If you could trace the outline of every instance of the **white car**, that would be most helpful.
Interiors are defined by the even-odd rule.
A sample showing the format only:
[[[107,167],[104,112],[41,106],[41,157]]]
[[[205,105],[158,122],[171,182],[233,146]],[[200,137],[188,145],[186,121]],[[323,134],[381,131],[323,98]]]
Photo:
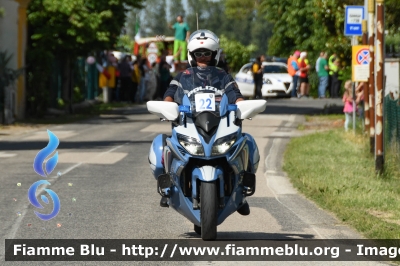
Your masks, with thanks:
[[[270,97],[283,96],[290,97],[292,88],[292,77],[288,73],[286,64],[278,62],[262,62],[263,72],[263,76],[262,97]],[[255,89],[253,77],[252,72],[252,63],[248,63],[241,68],[239,72],[235,75],[235,79],[243,96],[248,97],[255,97]]]

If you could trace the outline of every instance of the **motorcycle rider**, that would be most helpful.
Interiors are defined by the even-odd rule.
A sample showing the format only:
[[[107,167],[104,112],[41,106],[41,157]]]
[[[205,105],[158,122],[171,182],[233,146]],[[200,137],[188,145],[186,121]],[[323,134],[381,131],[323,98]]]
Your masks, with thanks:
[[[208,30],[197,30],[191,34],[187,48],[188,50],[188,58],[190,66],[200,79],[211,75],[217,75],[222,84],[221,87],[224,88],[230,104],[234,104],[244,100],[237,84],[230,74],[227,74],[222,68],[207,68],[207,66],[217,66],[221,52],[218,37],[212,32]],[[179,73],[171,82],[164,96],[164,101],[181,103],[179,97],[175,97],[177,90],[181,85],[179,82],[181,78],[185,73],[185,71]],[[246,200],[237,211],[242,215],[250,215],[250,210],[249,206]],[[161,198],[160,205],[163,207],[168,207],[166,196]]]
[[[207,66],[217,66],[221,51],[219,48],[219,40],[215,34],[208,30],[197,30],[190,36],[188,46],[188,56],[190,67],[198,67],[194,70],[201,76],[205,76],[208,74],[218,75],[224,84],[225,90],[225,94],[227,94],[230,105],[243,100],[244,100],[242,95],[235,81],[232,76],[228,74],[222,69],[218,68],[221,71],[217,73],[210,73],[210,69],[207,69]],[[164,101],[174,102],[174,96],[179,85],[179,81],[184,72],[180,72],[171,82],[164,96]]]

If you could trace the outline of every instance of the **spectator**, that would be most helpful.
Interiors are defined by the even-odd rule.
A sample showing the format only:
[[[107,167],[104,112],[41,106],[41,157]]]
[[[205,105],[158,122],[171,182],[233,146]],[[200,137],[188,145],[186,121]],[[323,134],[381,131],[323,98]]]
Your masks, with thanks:
[[[159,65],[161,61],[161,58],[166,58],[163,56],[158,60],[152,64],[152,70],[155,74],[157,83],[156,88],[156,89],[153,93],[153,95],[151,95],[151,99],[153,100],[157,98],[159,94],[160,90],[160,80]]]
[[[177,21],[173,26],[169,25],[170,28],[175,30],[174,49],[174,60],[179,62],[182,61],[186,60],[187,42],[189,38],[190,34],[190,29],[187,23],[183,22],[183,18],[180,14],[175,21]],[[179,53],[180,55],[180,61],[178,58]]]
[[[133,103],[135,102],[135,97],[138,89],[139,83],[140,85],[141,73],[138,64],[138,60],[140,60],[140,58],[138,56],[137,60],[134,61],[132,65],[132,90],[130,94],[129,100]]]
[[[318,94],[319,98],[325,98],[326,89],[328,85],[329,78],[328,69],[328,64],[326,58],[327,58],[327,54],[325,52],[321,52],[321,54],[318,60],[317,61],[316,67],[319,79],[319,81]]]
[[[148,78],[146,90],[143,100],[146,101],[152,100],[157,88],[157,78],[155,70],[155,66],[156,64],[155,61],[152,65],[152,68],[149,69],[148,74]]]
[[[325,53],[326,52],[322,51],[321,50],[320,55],[317,60],[316,63],[316,70],[318,74],[319,71],[319,65],[321,58],[323,58]]]
[[[347,80],[349,81],[346,81],[344,86],[345,90],[342,100],[344,104],[344,108],[343,111],[345,115],[345,120],[344,127],[345,131],[348,131],[348,127],[352,117],[353,109],[353,90],[352,88],[353,84],[351,80]],[[361,88],[361,92],[356,93],[356,97],[355,101],[356,105],[363,99],[363,91]],[[357,90],[359,90],[360,86],[358,86]]]
[[[147,65],[147,58],[142,58],[140,63],[139,68],[141,71],[141,76],[140,83],[137,95],[136,95],[138,103],[143,103],[144,97],[146,92],[146,88],[149,77],[149,69]]]
[[[174,73],[176,71],[175,67],[174,60],[173,56],[170,50],[169,50],[168,54],[165,58],[165,60],[170,66],[170,73]],[[164,95],[161,95],[161,99],[163,96]]]
[[[160,89],[157,98],[159,98],[163,99],[163,97],[169,85],[171,78],[170,70],[171,66],[166,62],[164,58],[162,58],[159,65],[160,81]]]
[[[116,68],[114,65],[114,59],[113,54],[106,53],[104,62],[102,67],[99,64],[99,71],[101,72],[99,76],[99,87],[102,88],[103,92],[103,103],[107,103],[111,102],[112,98],[112,94],[111,89],[114,89],[116,86]]]
[[[332,99],[332,79],[333,73],[332,69],[335,68],[335,67],[334,63],[337,57],[336,53],[333,53],[329,58],[328,62],[328,66],[330,70],[329,73],[329,77],[327,90],[329,93],[329,95]]]
[[[300,98],[304,96],[308,98],[309,96],[309,85],[308,74],[310,67],[310,66],[307,62],[307,52],[301,52],[299,60],[298,59],[300,73],[299,77],[300,85],[300,94],[297,96]]]
[[[227,62],[225,58],[225,54],[222,50],[218,63],[218,65],[217,66],[225,70],[226,73],[229,73],[229,68]]]
[[[331,72],[330,70],[331,76],[331,98],[338,98],[339,96],[339,91],[341,86],[341,82],[339,79],[339,71],[340,61],[337,57],[332,65],[330,65]]]
[[[257,57],[255,62],[252,67],[253,79],[254,81],[256,98],[261,99],[262,97],[262,93],[261,91],[263,83],[263,77],[261,61],[261,57]]]
[[[299,69],[298,64],[298,60],[300,56],[300,51],[295,51],[293,55],[290,57],[289,58],[287,64],[289,76],[290,74],[292,77],[292,90],[291,94],[293,98],[296,97],[298,80],[299,76],[298,74]]]
[[[129,56],[125,56],[122,61],[118,66],[120,74],[120,80],[121,88],[120,93],[122,102],[123,101],[129,101],[129,93],[133,86],[132,83],[132,69],[130,63],[130,58]]]

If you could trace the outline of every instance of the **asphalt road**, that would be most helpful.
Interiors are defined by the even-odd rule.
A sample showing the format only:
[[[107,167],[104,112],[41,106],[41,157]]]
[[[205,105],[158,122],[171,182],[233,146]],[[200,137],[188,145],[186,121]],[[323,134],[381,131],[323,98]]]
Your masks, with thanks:
[[[48,187],[58,194],[61,204],[61,210],[57,217],[49,221],[42,221],[34,215],[35,208],[30,203],[27,197],[27,191],[34,182],[43,179],[35,173],[32,165],[37,152],[46,146],[48,142],[46,127],[28,132],[6,136],[0,136],[1,191],[0,196],[0,265],[123,265],[142,264],[127,262],[30,262],[10,263],[4,262],[5,239],[175,239],[200,238],[193,231],[193,225],[172,209],[159,207],[160,197],[156,191],[156,183],[150,172],[147,156],[153,138],[160,133],[169,133],[170,125],[147,113],[143,105],[130,108],[122,108],[99,118],[73,124],[53,126],[47,128],[58,136],[60,143],[58,148],[59,162],[52,174],[47,179],[52,184]],[[270,100],[266,111],[252,120],[245,120],[244,130],[255,137],[260,150],[261,159],[257,177],[257,192],[247,200],[251,207],[251,214],[245,217],[236,213],[228,218],[218,229],[218,239],[352,239],[362,237],[329,214],[307,200],[294,189],[281,169],[284,148],[290,139],[302,134],[295,129],[305,119],[301,114],[323,112],[324,105],[335,103],[340,105],[340,100]],[[213,262],[184,263],[174,262],[178,265],[237,265],[233,262],[222,263]],[[311,262],[281,262],[286,265],[309,265]],[[259,262],[252,265],[275,265],[277,262]],[[49,206],[39,212],[48,214],[53,207]],[[353,262],[344,263],[339,264],[355,265]],[[160,265],[161,261],[148,264]],[[377,265],[375,261],[368,265]]]

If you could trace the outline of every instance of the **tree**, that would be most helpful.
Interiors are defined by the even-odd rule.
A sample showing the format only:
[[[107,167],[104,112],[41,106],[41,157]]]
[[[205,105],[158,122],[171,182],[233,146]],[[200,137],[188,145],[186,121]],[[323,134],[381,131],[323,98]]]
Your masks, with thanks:
[[[175,23],[176,17],[180,15],[184,17],[185,20],[186,11],[185,13],[185,11],[182,4],[182,0],[170,0],[169,11],[170,17],[167,19],[168,23],[173,24]]]
[[[146,0],[146,6],[144,10],[144,17],[145,19],[143,25],[142,23],[146,36],[166,35],[168,31],[168,26],[166,18],[165,4],[165,0]]]
[[[245,46],[239,42],[238,41],[229,39],[223,35],[221,35],[220,38],[220,45],[226,55],[226,60],[227,60],[230,67],[233,71],[236,71],[240,69],[244,64],[249,62],[251,56],[257,49],[256,45],[251,45]]]
[[[29,46],[27,59],[30,66],[31,76],[30,81],[32,86],[28,86],[28,92],[32,105],[37,107],[43,92],[38,92],[48,90],[48,85],[50,78],[52,67],[51,62],[53,58],[63,63],[63,93],[62,98],[66,101],[71,101],[72,97],[71,88],[72,84],[71,80],[73,63],[77,56],[86,56],[90,51],[103,50],[113,48],[124,24],[127,10],[132,7],[141,8],[143,0],[70,0],[66,1],[58,0],[32,0],[28,8]],[[37,84],[42,84],[43,87],[37,88]],[[38,67],[41,62],[42,66]],[[48,58],[44,58],[47,54]]]
[[[396,33],[400,33],[400,6],[398,0],[386,0],[385,3],[385,20],[386,28],[390,30],[390,32],[394,34]]]
[[[122,51],[120,52],[131,53],[132,51],[133,45],[134,43],[129,35],[120,35],[117,41],[116,46],[117,50]]]

